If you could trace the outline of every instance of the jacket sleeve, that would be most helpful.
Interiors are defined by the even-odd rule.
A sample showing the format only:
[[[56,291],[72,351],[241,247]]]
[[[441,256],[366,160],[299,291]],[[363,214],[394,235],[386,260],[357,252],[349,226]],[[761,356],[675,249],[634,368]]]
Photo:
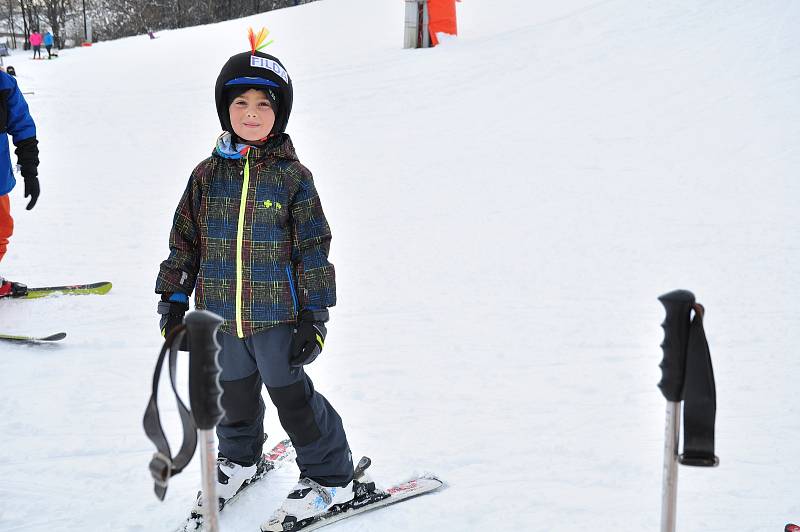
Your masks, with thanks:
[[[201,191],[196,170],[190,179],[177,207],[174,217],[169,239],[170,255],[161,264],[155,287],[155,293],[173,293],[177,292],[190,295],[193,291],[199,270],[200,256],[200,235],[198,223],[198,216],[201,199]]]
[[[296,267],[298,279],[298,297],[301,309],[321,309],[336,305],[335,273],[333,265],[328,261],[328,256],[331,238],[331,231],[323,212],[320,200],[313,182],[313,177],[308,170],[304,169],[299,188],[292,201],[291,212],[294,240],[293,258]]]
[[[11,85],[9,89],[7,104],[8,108],[7,129],[12,138],[15,145],[26,139],[36,136],[36,129],[35,124],[29,112],[28,106],[16,82],[13,77],[9,76]]]
[[[11,136],[16,148],[15,152],[24,177],[36,177],[38,172],[37,168],[39,163],[38,155],[39,155],[35,124],[29,112],[28,106],[15,80],[11,77],[7,101],[7,131]]]
[[[39,154],[37,137],[31,137],[17,143],[15,152],[17,156],[18,163],[20,167],[20,172],[24,178],[38,177]]]

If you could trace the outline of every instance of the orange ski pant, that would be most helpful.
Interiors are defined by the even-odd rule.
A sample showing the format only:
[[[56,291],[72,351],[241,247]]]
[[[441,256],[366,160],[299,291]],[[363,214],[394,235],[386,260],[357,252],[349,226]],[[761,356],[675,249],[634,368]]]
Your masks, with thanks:
[[[0,196],[0,261],[1,261],[6,252],[8,240],[13,233],[13,219],[11,215],[9,194]]]

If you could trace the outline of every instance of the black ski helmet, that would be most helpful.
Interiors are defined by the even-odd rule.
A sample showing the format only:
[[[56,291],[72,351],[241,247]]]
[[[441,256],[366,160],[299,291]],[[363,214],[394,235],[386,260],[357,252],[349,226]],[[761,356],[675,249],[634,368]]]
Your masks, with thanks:
[[[234,87],[238,88],[275,89],[278,93],[278,106],[275,123],[271,132],[275,134],[285,132],[291,110],[293,98],[293,92],[291,80],[286,70],[277,58],[268,54],[258,51],[253,52],[249,51],[231,56],[221,70],[215,85],[215,96],[218,115],[223,130],[234,134],[230,121],[228,102],[226,95],[227,89]]]

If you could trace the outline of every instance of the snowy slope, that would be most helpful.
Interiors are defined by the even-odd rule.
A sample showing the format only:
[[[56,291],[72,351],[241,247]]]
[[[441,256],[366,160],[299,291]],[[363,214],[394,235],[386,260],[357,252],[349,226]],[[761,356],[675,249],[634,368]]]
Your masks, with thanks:
[[[147,465],[153,450],[140,425],[160,340],[152,288],[178,198],[194,165],[209,154],[219,128],[213,105],[213,81],[227,57],[246,48],[246,27],[267,25],[276,41],[268,50],[283,59],[295,83],[295,105],[289,127],[302,161],[313,171],[331,226],[339,295],[324,356],[309,369],[317,387],[343,415],[354,454],[373,457],[373,476],[387,483],[417,471],[434,471],[450,483],[448,490],[330,528],[355,531],[469,530],[620,531],[656,530],[659,520],[664,401],[658,390],[662,310],[655,297],[674,288],[691,289],[708,309],[706,323],[718,387],[717,470],[680,469],[677,525],[680,531],[776,531],[800,516],[797,492],[800,410],[796,400],[800,239],[800,184],[800,4],[789,0],[569,1],[465,0],[459,6],[460,36],[433,50],[402,50],[403,6],[400,1],[327,0],[240,20],[64,51],[56,62],[11,58],[40,130],[42,196],[35,210],[24,212],[21,186],[12,193],[17,228],[0,274],[35,285],[112,279],[115,288],[108,296],[1,302],[1,330],[14,333],[68,331],[67,341],[53,347],[0,346],[0,531],[167,531],[181,520],[199,487],[198,461],[172,481],[164,504],[154,498]],[[296,469],[288,468],[222,515],[223,530],[256,530],[296,480]],[[178,446],[174,407],[163,394],[162,409]],[[267,414],[271,442],[284,437],[273,411]]]

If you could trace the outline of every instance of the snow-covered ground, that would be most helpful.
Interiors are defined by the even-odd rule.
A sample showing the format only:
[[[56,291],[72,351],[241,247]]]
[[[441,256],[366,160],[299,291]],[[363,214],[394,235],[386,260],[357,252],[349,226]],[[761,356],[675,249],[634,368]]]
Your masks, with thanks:
[[[664,401],[658,389],[662,310],[656,296],[676,288],[692,289],[707,309],[706,327],[718,382],[717,470],[680,469],[677,528],[682,531],[777,531],[800,516],[800,409],[797,398],[800,263],[800,3],[789,0],[566,0],[556,2],[466,0],[458,5],[460,36],[432,50],[403,50],[403,1],[327,0],[235,21],[66,50],[56,61],[29,61],[26,54],[4,59],[15,66],[40,132],[42,196],[33,212],[23,211],[22,186],[11,193],[17,227],[0,274],[33,285],[112,280],[115,288],[106,296],[1,302],[0,330],[11,333],[69,332],[59,346],[0,345],[0,531],[168,531],[182,520],[199,486],[198,460],[171,482],[165,503],[156,501],[147,468],[153,450],[140,425],[160,344],[153,286],[178,198],[194,165],[209,154],[218,131],[212,83],[226,57],[246,49],[246,27],[268,25],[276,42],[267,50],[283,59],[295,84],[295,104],[289,128],[302,161],[313,171],[334,236],[331,257],[337,269],[339,303],[333,312],[325,354],[309,369],[316,385],[343,415],[354,454],[373,457],[372,475],[385,483],[430,470],[450,482],[445,491],[339,524],[332,529],[364,532],[433,530],[628,531],[656,530],[659,524]],[[291,466],[249,493],[220,519],[224,531],[256,530],[293,484],[298,471]],[[177,448],[177,418],[164,388],[162,410]],[[273,411],[266,420],[271,442],[284,437]]]

